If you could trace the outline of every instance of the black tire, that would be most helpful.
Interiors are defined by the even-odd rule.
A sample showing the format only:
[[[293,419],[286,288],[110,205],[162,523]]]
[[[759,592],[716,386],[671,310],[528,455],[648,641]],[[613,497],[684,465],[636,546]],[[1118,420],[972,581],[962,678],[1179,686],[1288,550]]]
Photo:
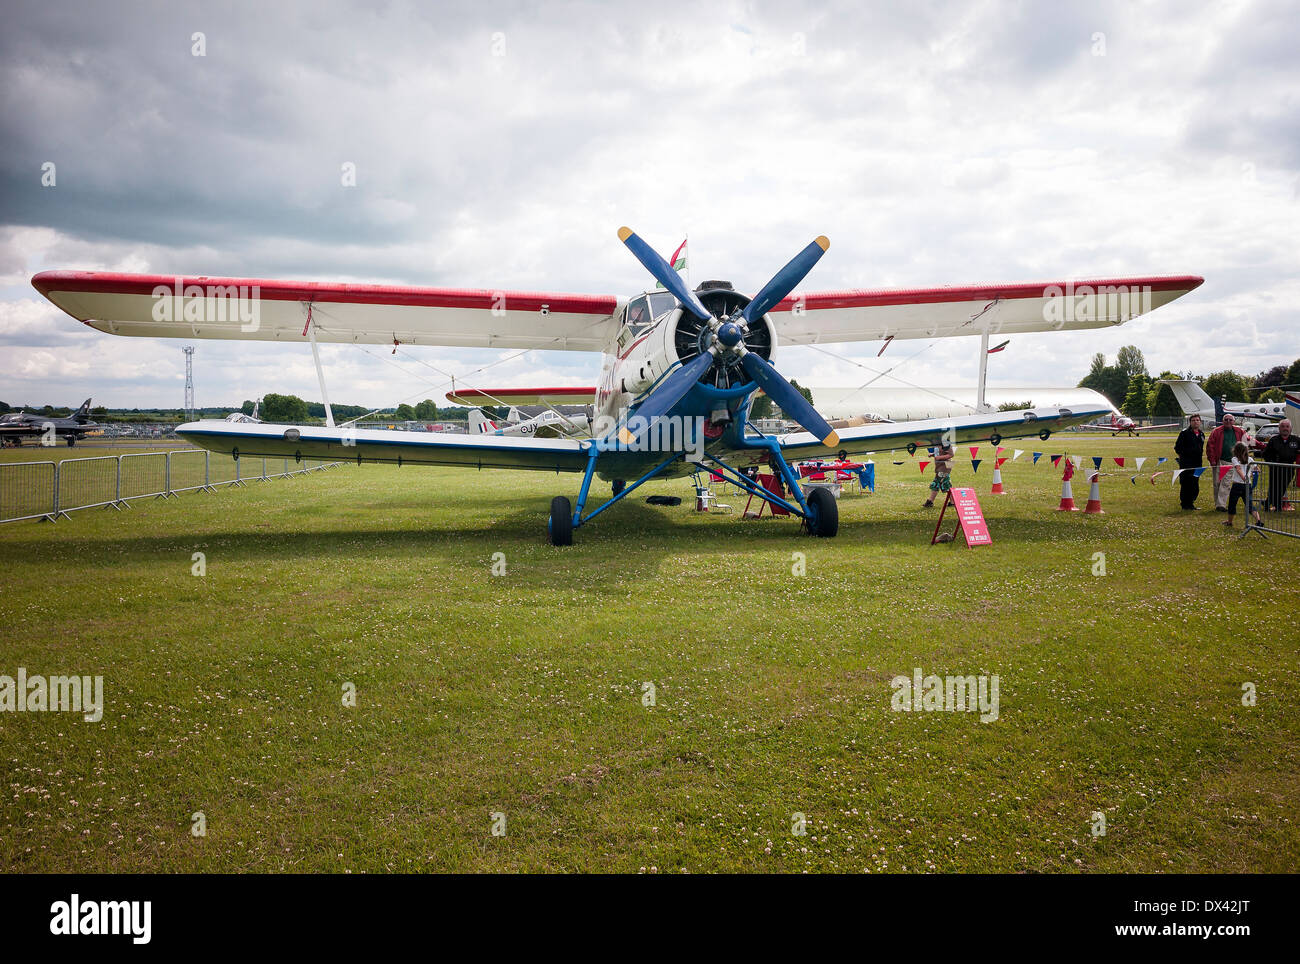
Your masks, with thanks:
[[[626,487],[626,482],[622,479],[614,479],[612,482],[612,494],[616,496],[620,494]]]
[[[838,508],[837,501],[831,493],[821,488],[814,488],[808,493],[807,501],[810,512],[807,521],[809,535],[825,538],[834,537],[838,530]]]
[[[76,441],[75,437],[69,436],[66,440],[68,447],[74,447]]]
[[[572,545],[572,512],[570,499],[557,496],[552,500],[547,529],[549,543],[555,546],[567,546]]]

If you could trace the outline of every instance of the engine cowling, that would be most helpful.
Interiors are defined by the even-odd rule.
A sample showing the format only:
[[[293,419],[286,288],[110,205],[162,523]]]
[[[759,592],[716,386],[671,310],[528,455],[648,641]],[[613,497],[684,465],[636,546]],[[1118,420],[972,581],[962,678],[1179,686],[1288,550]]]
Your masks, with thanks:
[[[672,347],[676,359],[685,363],[698,356],[707,344],[708,325],[686,312],[678,311],[674,322]],[[734,290],[728,282],[704,282],[695,293],[705,308],[717,319],[726,319],[750,303],[750,298]],[[699,379],[700,383],[724,390],[746,384],[749,380],[740,366],[738,355],[728,353],[716,361]],[[745,348],[770,362],[776,345],[775,331],[765,316],[749,326],[742,339]]]

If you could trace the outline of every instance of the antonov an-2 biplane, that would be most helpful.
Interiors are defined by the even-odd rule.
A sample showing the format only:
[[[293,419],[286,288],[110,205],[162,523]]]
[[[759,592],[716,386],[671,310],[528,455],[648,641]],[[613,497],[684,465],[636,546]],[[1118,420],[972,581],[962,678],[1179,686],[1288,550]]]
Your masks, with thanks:
[[[835,501],[822,489],[804,493],[789,462],[935,445],[942,437],[959,444],[1048,435],[1110,412],[1109,404],[999,412],[980,410],[971,415],[833,429],[773,366],[779,344],[828,344],[970,335],[1002,334],[1109,327],[1174,300],[1203,283],[1200,277],[1184,276],[897,290],[843,290],[790,296],[830,245],[824,236],[809,244],[751,298],[724,282],[707,282],[694,289],[637,234],[624,227],[618,236],[663,288],[624,300],[610,296],[50,271],[34,276],[33,286],[68,314],[102,331],[122,335],[311,343],[326,408],[325,426],[291,426],[204,420],[181,425],[177,434],[210,451],[235,455],[520,469],[580,475],[576,501],[554,497],[546,530],[552,545],[570,545],[573,532],[651,478],[687,475],[703,464],[751,493],[793,513],[813,536],[832,537],[839,528]],[[368,430],[333,424],[316,342],[603,352],[602,372],[596,387],[461,391],[488,404],[593,404],[597,429],[591,438],[547,438]],[[776,437],[760,434],[748,421],[750,401],[759,388],[806,431]],[[764,464],[785,484],[781,495],[756,484],[744,470]],[[612,483],[612,497],[588,511],[588,496],[595,476]]]

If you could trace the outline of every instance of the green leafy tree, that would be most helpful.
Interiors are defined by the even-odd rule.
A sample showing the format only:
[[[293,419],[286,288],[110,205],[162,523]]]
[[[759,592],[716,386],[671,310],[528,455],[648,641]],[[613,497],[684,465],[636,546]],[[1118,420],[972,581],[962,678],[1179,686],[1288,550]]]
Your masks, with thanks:
[[[1265,389],[1279,386],[1285,383],[1288,369],[1283,365],[1276,365],[1256,376],[1252,381],[1252,387],[1258,389]]]
[[[774,405],[770,397],[764,393],[760,394],[756,394],[751,405],[749,417],[754,420],[768,418],[772,416],[774,409]]]
[[[303,399],[293,395],[284,395],[269,393],[262,398],[261,416],[265,421],[280,423],[298,423],[305,422],[308,417],[307,404]]]
[[[1098,353],[1093,356],[1089,374],[1079,383],[1079,387],[1091,389],[1102,394],[1117,408],[1121,406],[1128,392],[1129,375],[1117,365],[1111,366],[1106,365],[1104,355]],[[1132,364],[1131,355],[1128,360]]]
[[[1023,402],[1005,402],[997,406],[997,411],[1015,411],[1033,408],[1032,400]]]
[[[1121,407],[1121,411],[1132,418],[1146,418],[1150,412],[1150,403],[1155,381],[1143,371],[1130,376],[1128,389]]]
[[[1228,370],[1212,373],[1204,381],[1202,385],[1205,392],[1213,399],[1224,397],[1231,402],[1244,402],[1248,400],[1247,390],[1248,382],[1246,378],[1238,373]]]
[[[395,412],[395,418],[400,421],[413,421],[417,418],[414,408],[406,402],[398,406]]]
[[[437,407],[432,399],[425,399],[417,404],[414,408],[415,416],[418,420],[425,422],[431,422],[437,420]]]
[[[1142,352],[1135,346],[1121,346],[1117,355],[1116,367],[1131,379],[1138,375],[1146,375],[1147,371]]]
[[[1298,359],[1291,364],[1287,370],[1285,384],[1294,386],[1300,384],[1300,359]]]
[[[240,411],[246,415],[252,415],[255,409],[255,403],[251,400],[243,400]]]

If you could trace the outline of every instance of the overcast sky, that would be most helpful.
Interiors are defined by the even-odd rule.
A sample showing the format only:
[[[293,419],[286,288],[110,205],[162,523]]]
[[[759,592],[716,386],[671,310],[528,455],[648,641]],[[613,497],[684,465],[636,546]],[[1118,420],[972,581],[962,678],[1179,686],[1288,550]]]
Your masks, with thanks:
[[[1075,385],[1093,353],[1138,344],[1152,370],[1255,372],[1300,356],[1294,319],[1300,292],[1300,15],[1287,3],[1146,3],[464,3],[5,3],[0,50],[0,398],[12,404],[181,405],[183,341],[110,337],[82,326],[37,296],[28,279],[42,268],[70,268],[630,294],[649,282],[615,235],[627,223],[667,255],[689,231],[692,281],[723,277],[751,293],[812,237],[825,232],[833,244],[802,290],[1156,274],[1203,274],[1206,285],[1177,302],[1116,330],[1019,336],[990,363],[993,385]],[[444,394],[436,368],[464,374],[507,357],[487,350],[322,348],[333,400],[379,406]],[[198,403],[217,406],[274,391],[320,397],[307,347],[200,341],[194,363]],[[908,382],[951,386],[975,382],[977,340],[895,343],[884,356]],[[534,351],[457,382],[462,385],[595,384],[599,356]],[[806,384],[857,385],[870,376],[852,363],[804,348],[783,350],[777,366]],[[875,368],[876,343],[832,349]],[[44,163],[55,163],[56,186],[41,186]],[[356,164],[356,187],[342,185],[343,164]]]

